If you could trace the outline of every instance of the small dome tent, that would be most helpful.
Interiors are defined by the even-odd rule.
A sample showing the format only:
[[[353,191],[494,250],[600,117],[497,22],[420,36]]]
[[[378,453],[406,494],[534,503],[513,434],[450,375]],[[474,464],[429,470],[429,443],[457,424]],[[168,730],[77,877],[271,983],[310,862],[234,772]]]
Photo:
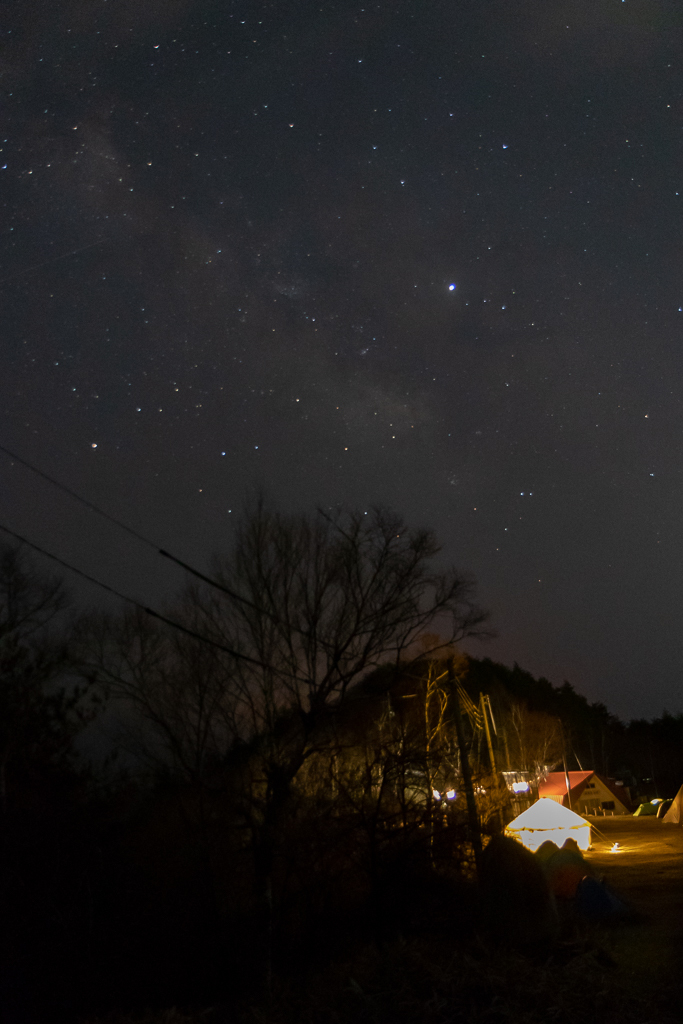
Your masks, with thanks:
[[[657,816],[658,802],[647,801],[640,804],[632,816]]]
[[[677,824],[683,824],[683,787],[682,785],[668,810],[663,817],[662,821]]]
[[[577,814],[551,799],[543,798],[537,801],[506,826],[505,834],[517,839],[532,852],[548,839],[561,848],[567,838],[575,839],[580,849],[585,850],[589,849],[591,841],[591,825]]]

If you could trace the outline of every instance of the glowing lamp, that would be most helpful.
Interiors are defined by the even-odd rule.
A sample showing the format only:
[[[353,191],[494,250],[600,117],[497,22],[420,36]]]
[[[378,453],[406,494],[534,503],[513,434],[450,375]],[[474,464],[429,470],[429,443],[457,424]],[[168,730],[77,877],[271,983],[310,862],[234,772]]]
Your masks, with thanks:
[[[525,781],[520,782],[513,782],[512,787],[513,792],[518,793],[528,792],[530,789],[530,784]]]

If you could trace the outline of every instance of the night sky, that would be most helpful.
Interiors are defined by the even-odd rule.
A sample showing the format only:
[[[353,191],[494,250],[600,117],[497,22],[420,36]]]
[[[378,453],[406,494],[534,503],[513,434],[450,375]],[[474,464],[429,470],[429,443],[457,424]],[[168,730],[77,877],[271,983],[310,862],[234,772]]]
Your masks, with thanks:
[[[38,0],[5,8],[0,43],[3,101],[0,172],[1,443],[202,570],[223,547],[248,494],[260,485],[285,510],[385,504],[439,534],[445,560],[473,573],[499,639],[470,650],[572,685],[625,718],[683,711],[681,380],[683,316],[681,240],[683,197],[682,7],[676,0],[398,0],[392,3],[292,0]],[[162,604],[184,578],[154,553],[1,455],[0,522],[133,597]],[[100,593],[77,584],[77,593],[96,603]]]

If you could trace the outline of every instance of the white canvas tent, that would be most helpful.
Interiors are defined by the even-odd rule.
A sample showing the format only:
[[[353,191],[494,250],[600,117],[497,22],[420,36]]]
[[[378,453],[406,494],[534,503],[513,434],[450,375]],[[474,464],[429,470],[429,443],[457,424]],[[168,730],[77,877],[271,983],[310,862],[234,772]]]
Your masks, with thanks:
[[[537,801],[506,826],[505,833],[518,840],[531,851],[535,851],[544,841],[549,840],[561,847],[567,838],[575,839],[580,849],[585,850],[589,849],[591,841],[591,826],[584,818],[551,799],[543,798]]]
[[[679,790],[670,807],[662,819],[665,822],[679,824],[683,824],[683,784]]]

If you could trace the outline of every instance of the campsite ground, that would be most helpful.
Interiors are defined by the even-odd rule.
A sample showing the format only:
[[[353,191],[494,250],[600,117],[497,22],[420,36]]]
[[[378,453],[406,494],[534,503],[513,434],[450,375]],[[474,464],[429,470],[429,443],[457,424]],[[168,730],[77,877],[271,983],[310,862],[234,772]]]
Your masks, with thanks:
[[[586,856],[596,873],[604,876],[609,886],[634,912],[634,920],[624,926],[601,930],[600,941],[617,962],[617,971],[624,986],[632,987],[642,996],[646,990],[658,992],[669,1006],[680,1005],[683,988],[683,828],[649,817],[628,817],[590,818],[593,829],[593,849]],[[611,852],[615,843],[619,844],[617,851]]]
[[[478,942],[466,950],[445,940],[441,931],[360,946],[322,970],[274,980],[273,994],[253,993],[238,1005],[161,1010],[128,1014],[113,1011],[104,1017],[86,1017],[81,1024],[267,1024],[318,1024],[332,1020],[340,1024],[442,1024],[446,1021],[465,1020],[478,1024],[571,1022],[577,1024],[670,1024],[679,1019],[683,992],[683,829],[655,818],[593,818],[593,849],[585,855],[590,864],[634,913],[625,920],[592,927],[578,926],[576,940],[558,944],[549,957],[547,948],[528,955]]]

